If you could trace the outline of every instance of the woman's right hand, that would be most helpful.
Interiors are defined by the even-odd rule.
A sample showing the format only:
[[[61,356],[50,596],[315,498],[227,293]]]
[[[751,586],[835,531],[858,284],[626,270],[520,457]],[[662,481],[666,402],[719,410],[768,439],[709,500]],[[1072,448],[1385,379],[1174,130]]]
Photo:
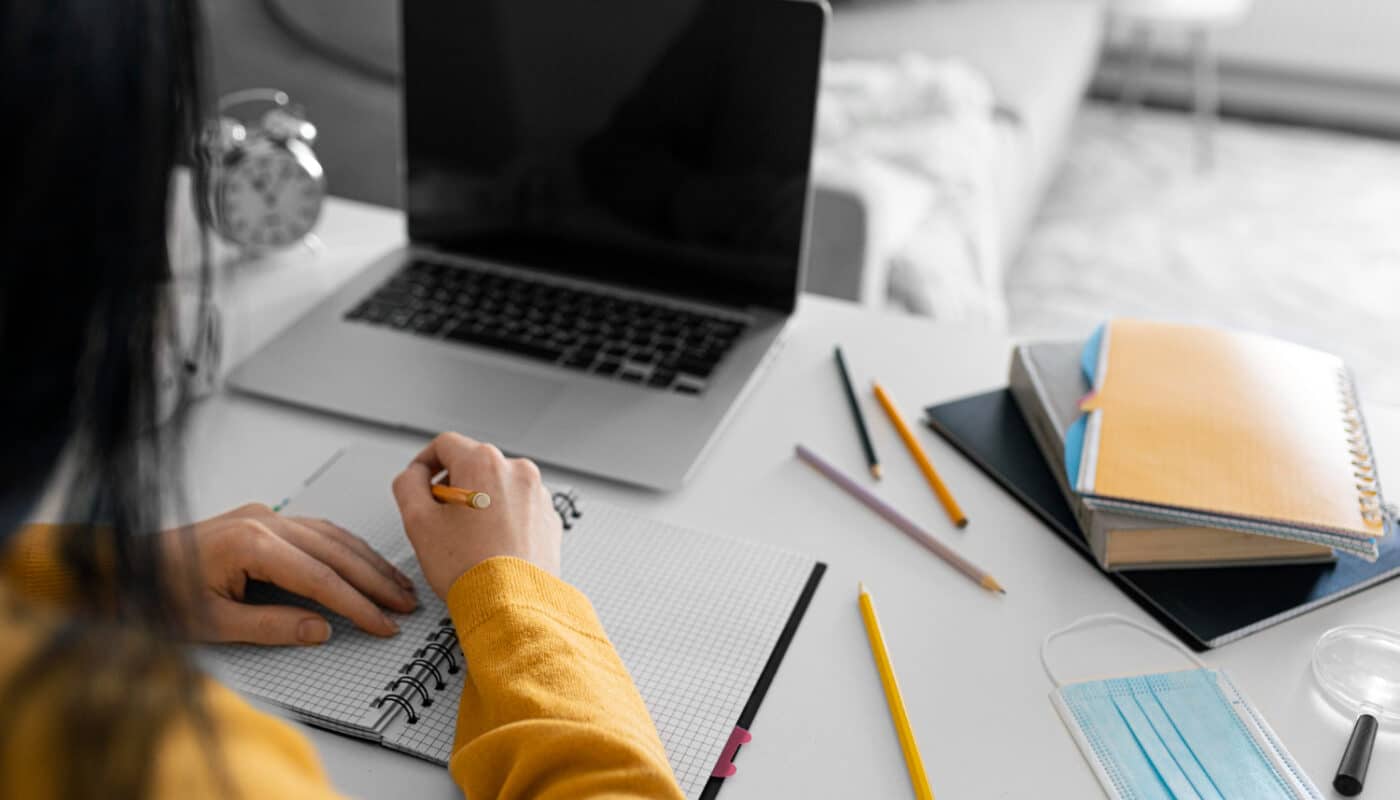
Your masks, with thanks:
[[[526,560],[557,576],[560,568],[561,523],[535,464],[525,459],[506,459],[497,448],[452,432],[437,436],[392,483],[407,534],[430,586],[443,599],[456,579],[483,561],[496,556],[509,556]],[[448,472],[444,484],[489,494],[493,503],[481,510],[437,502],[431,492],[432,478],[444,469]]]

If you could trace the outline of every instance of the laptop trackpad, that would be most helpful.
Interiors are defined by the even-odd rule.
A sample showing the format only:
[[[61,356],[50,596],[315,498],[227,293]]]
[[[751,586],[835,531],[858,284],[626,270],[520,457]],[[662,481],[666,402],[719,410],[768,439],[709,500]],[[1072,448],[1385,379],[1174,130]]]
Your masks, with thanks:
[[[439,390],[419,399],[438,417],[450,422],[451,427],[466,435],[487,441],[517,439],[523,435],[564,389],[564,381],[521,373],[508,369],[475,365],[459,373],[462,377],[452,382],[438,381]]]

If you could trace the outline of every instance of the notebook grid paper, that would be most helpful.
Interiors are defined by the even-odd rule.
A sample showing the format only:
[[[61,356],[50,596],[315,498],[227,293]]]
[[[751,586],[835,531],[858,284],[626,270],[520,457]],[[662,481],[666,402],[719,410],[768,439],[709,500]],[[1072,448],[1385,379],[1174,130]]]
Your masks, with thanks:
[[[815,565],[811,559],[783,551],[669,527],[584,498],[582,522],[564,536],[564,577],[589,596],[647,704],[683,790],[693,798],[703,789]]]
[[[580,497],[578,507],[584,513],[563,536],[563,577],[588,595],[651,713],[681,788],[689,798],[699,798],[817,564],[813,559],[777,549],[671,527]],[[411,702],[417,721],[409,725],[406,714],[391,703],[375,709],[370,704],[436,630],[446,611],[423,580],[390,497],[389,480],[408,458],[397,451],[358,446],[345,451],[289,505],[285,514],[327,517],[365,539],[417,582],[423,607],[409,615],[395,615],[402,633],[385,641],[360,632],[344,619],[332,616],[333,637],[328,644],[312,648],[210,647],[216,672],[241,690],[286,707],[320,725],[382,741],[386,745],[444,765],[452,753],[460,692],[469,668],[450,676],[440,655],[431,657],[448,684],[425,709],[416,690],[401,685],[396,692]],[[427,669],[411,672],[433,687]],[[454,657],[462,664],[462,652],[453,646]]]

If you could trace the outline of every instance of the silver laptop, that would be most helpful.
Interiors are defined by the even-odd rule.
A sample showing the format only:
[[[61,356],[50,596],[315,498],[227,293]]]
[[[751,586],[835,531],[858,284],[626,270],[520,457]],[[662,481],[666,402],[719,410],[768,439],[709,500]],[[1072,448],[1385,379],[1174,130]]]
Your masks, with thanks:
[[[810,165],[826,6],[805,0],[416,0],[402,4],[407,212],[411,245],[380,259],[233,373],[231,385],[249,393],[429,434],[452,429],[551,464],[660,489],[679,488],[776,351],[799,294],[810,202]]]

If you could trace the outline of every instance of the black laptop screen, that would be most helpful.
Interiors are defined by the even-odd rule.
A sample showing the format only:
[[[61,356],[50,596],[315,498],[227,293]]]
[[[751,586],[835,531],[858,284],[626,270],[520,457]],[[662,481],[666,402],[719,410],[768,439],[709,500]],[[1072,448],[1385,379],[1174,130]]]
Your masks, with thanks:
[[[792,309],[800,283],[824,13],[817,3],[786,0],[408,0],[403,6],[404,105],[410,235],[414,241],[480,258],[744,306]]]

